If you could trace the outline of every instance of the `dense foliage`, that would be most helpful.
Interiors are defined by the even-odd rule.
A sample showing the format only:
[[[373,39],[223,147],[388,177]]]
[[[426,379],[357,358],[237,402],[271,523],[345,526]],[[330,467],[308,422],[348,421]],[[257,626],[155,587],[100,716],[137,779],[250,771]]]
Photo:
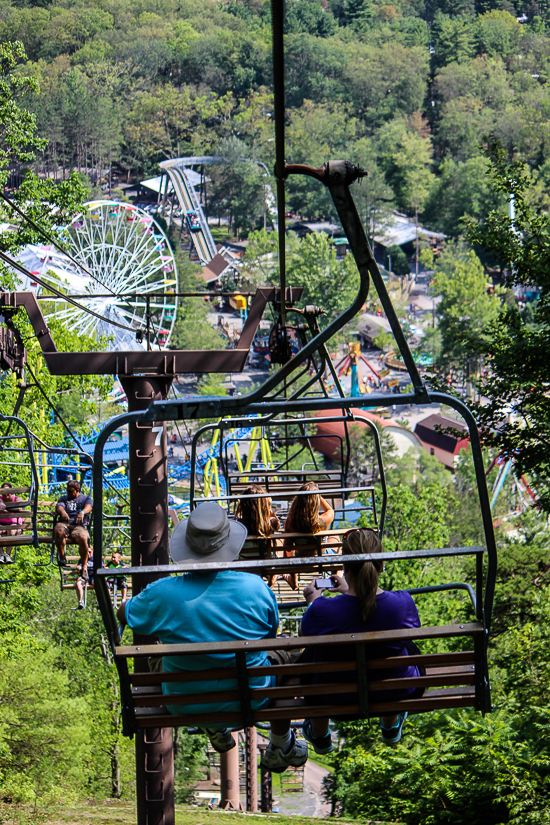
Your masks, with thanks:
[[[367,165],[370,174],[359,195],[368,218],[381,219],[388,202],[412,214],[419,212],[433,226],[457,236],[460,216],[484,217],[498,197],[487,185],[480,141],[490,131],[502,140],[507,151],[522,155],[539,183],[538,199],[545,203],[550,164],[547,118],[550,45],[547,4],[530,2],[463,2],[403,0],[390,4],[369,0],[288,0],[286,22],[287,160],[319,164],[329,157],[342,156]],[[19,76],[18,94],[25,92],[43,143],[37,170],[56,180],[75,169],[112,190],[114,172],[120,180],[157,173],[157,162],[166,158],[215,152],[228,157],[230,170],[214,174],[210,204],[211,214],[226,213],[237,229],[247,232],[264,219],[263,175],[253,163],[238,169],[236,155],[273,166],[270,7],[268,0],[140,0],[131,4],[123,0],[88,0],[41,2],[5,0],[0,9],[0,40],[21,41],[30,61],[27,74]],[[334,216],[326,191],[299,177],[288,182],[289,208],[306,217]]]

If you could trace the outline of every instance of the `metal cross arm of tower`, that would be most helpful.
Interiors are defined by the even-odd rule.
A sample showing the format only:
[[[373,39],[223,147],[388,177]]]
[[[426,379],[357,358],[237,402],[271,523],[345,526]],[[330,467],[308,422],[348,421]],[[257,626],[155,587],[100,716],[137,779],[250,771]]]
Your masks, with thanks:
[[[86,353],[72,352],[58,352],[36,297],[33,293],[26,292],[0,293],[0,305],[25,309],[31,324],[40,344],[49,371],[55,375],[113,374],[117,375],[158,374],[173,376],[180,373],[194,373],[241,372],[244,365],[267,303],[278,299],[278,290],[270,287],[256,290],[247,319],[235,349],[225,350],[199,351],[192,350],[182,351],[141,352],[133,351],[90,352]],[[293,288],[287,291],[291,301],[299,301],[303,292],[303,288]]]

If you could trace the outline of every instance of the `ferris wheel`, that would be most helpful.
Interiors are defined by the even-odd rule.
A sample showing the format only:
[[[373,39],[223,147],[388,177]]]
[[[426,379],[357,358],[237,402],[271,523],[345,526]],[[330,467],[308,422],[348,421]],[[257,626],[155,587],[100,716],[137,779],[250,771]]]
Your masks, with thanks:
[[[158,349],[168,345],[175,321],[177,306],[177,276],[176,263],[168,241],[161,227],[147,212],[131,204],[103,200],[86,203],[82,212],[60,232],[69,254],[65,255],[52,245],[31,246],[26,249],[27,264],[31,271],[59,291],[77,299],[82,308],[76,307],[58,298],[53,298],[45,317],[59,319],[80,333],[95,336],[105,335],[113,338],[107,347],[112,350]],[[31,288],[36,286],[38,295],[47,294],[47,290],[31,282]],[[97,314],[90,315],[85,308]]]

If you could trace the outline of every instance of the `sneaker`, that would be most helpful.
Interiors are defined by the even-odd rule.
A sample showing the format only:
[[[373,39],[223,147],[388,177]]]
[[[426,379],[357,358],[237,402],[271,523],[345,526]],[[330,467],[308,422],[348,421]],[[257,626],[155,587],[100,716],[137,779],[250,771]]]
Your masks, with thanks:
[[[4,556],[4,563],[7,564],[12,564],[13,562],[12,558],[11,557],[8,553],[5,553]]]
[[[0,553],[0,564],[3,564],[5,560],[5,555],[4,553]]]
[[[78,603],[78,608],[76,609],[85,609],[85,605],[83,600],[80,600]]]
[[[68,566],[68,562],[67,561],[66,556],[64,556],[58,555],[58,564],[60,567],[64,567]]]
[[[324,737],[317,737],[313,735],[311,720],[309,719],[305,719],[302,728],[302,732],[305,739],[313,746],[315,753],[320,754],[327,754],[333,751],[334,749],[330,732],[328,732]]]
[[[227,752],[236,746],[236,742],[232,735],[231,731],[227,728],[225,728],[218,730],[205,730],[206,733],[214,750],[219,753],[225,753]]]
[[[88,581],[89,578],[87,566],[83,569],[82,570],[80,576],[84,581]]]
[[[386,745],[396,745],[402,739],[402,729],[405,721],[409,713],[405,712],[398,715],[398,724],[390,728],[385,728],[380,721],[382,740]]]
[[[275,773],[282,773],[289,767],[300,767],[305,764],[308,758],[308,748],[307,743],[296,739],[294,731],[291,731],[292,741],[289,749],[285,752],[279,747],[274,746],[270,741],[260,762],[260,767],[265,770]]]

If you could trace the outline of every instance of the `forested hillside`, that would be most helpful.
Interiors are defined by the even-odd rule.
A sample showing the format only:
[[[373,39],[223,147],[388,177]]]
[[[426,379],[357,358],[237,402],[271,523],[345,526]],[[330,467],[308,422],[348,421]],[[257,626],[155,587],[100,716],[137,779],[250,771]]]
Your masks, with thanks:
[[[361,185],[361,204],[366,211],[391,205],[412,213],[417,208],[429,225],[457,236],[461,215],[484,216],[496,200],[485,180],[485,163],[479,148],[484,134],[495,133],[510,154],[528,163],[538,183],[534,197],[544,206],[548,201],[550,143],[548,78],[550,55],[549,13],[546,2],[495,0],[452,2],[445,0],[397,0],[393,4],[364,0],[288,0],[286,30],[287,160],[316,164],[330,157],[346,157],[369,168],[369,179]],[[40,134],[49,139],[38,166],[55,177],[75,168],[109,184],[111,168],[124,179],[157,173],[157,162],[167,158],[216,151],[221,140],[239,139],[239,151],[273,166],[270,4],[259,0],[141,0],[77,0],[63,1],[3,0],[0,9],[0,37],[4,40],[22,39],[41,91],[28,102],[36,114]],[[301,180],[289,183],[289,208],[305,217],[326,217],[332,209],[324,192]],[[261,217],[262,204],[255,204],[249,216],[248,229]]]

